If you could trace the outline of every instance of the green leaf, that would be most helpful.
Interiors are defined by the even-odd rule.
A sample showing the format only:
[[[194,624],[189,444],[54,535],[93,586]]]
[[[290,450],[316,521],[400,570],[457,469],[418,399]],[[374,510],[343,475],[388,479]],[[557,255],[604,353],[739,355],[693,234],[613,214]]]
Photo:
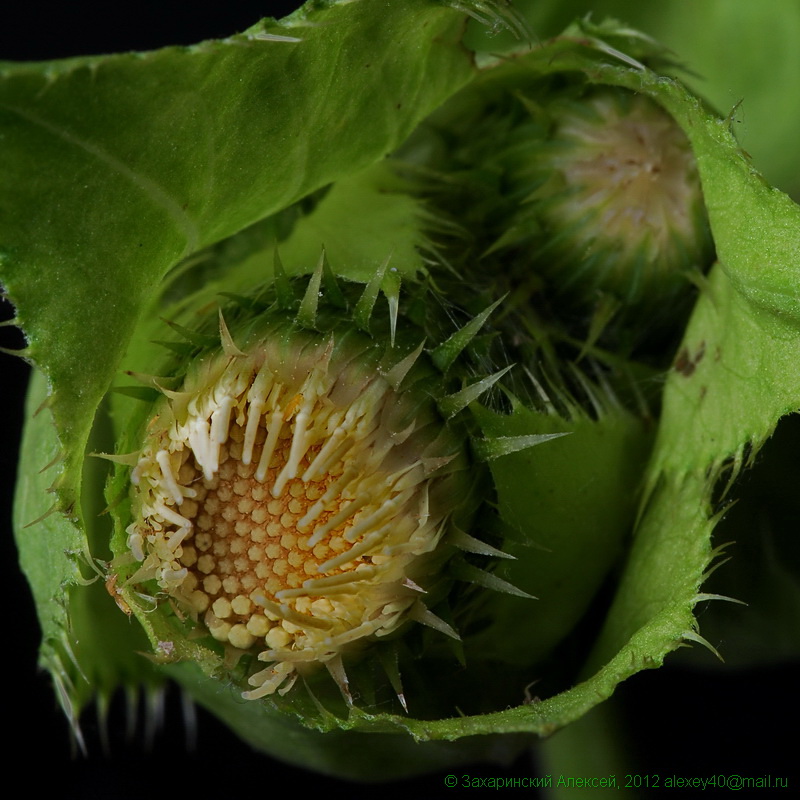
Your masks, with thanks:
[[[50,672],[58,690],[59,700],[79,739],[78,713],[95,696],[107,702],[119,686],[137,687],[143,684],[153,686],[163,682],[140,653],[148,647],[140,628],[131,625],[112,600],[113,587],[104,584],[103,564],[97,559],[108,552],[108,517],[104,526],[98,518],[99,507],[85,508],[89,529],[81,529],[60,513],[47,513],[55,508],[55,496],[49,489],[56,466],[53,462],[59,451],[49,411],[41,406],[46,396],[46,384],[41,373],[34,372],[27,402],[27,421],[24,429],[14,510],[14,524],[21,565],[31,587],[42,632],[40,663]],[[89,459],[86,468],[100,487],[105,477],[90,473],[100,467],[98,461]]]
[[[477,411],[482,431],[488,436],[570,435],[544,442],[533,448],[494,459],[490,464],[498,496],[498,513],[519,535],[504,544],[504,550],[517,559],[500,564],[496,574],[538,600],[528,601],[497,594],[488,598],[482,611],[493,623],[469,645],[476,658],[498,658],[513,664],[531,664],[541,660],[575,625],[588,608],[608,572],[623,552],[623,543],[633,527],[640,479],[653,440],[644,422],[619,409],[594,420],[582,415],[571,421],[519,407],[508,417]],[[520,620],[524,619],[528,635],[521,635]]]
[[[315,209],[300,221],[286,241],[279,246],[280,256],[289,274],[309,273],[320,256],[319,248],[323,247],[332,271],[352,281],[368,282],[382,263],[389,259],[388,270],[404,277],[414,277],[424,269],[425,263],[420,251],[427,246],[427,238],[424,232],[425,210],[416,199],[404,191],[404,187],[385,162],[380,162],[361,172],[355,172],[334,184]]]
[[[405,729],[402,718],[398,718],[395,725],[380,722],[373,734],[360,733],[355,741],[352,734],[335,728],[323,731],[309,729],[284,712],[268,704],[243,702],[237,698],[232,702],[231,692],[225,687],[204,677],[194,665],[183,664],[168,668],[173,677],[189,690],[198,702],[225,722],[245,740],[287,762],[326,774],[358,781],[384,781],[406,777],[411,772],[421,773],[472,762],[489,758],[496,763],[509,763],[528,740],[522,737],[490,736],[458,741],[430,741],[421,743]]]
[[[24,429],[14,510],[14,525],[16,530],[21,565],[31,585],[45,642],[59,641],[67,625],[66,608],[61,601],[63,585],[81,581],[80,559],[84,558],[88,544],[85,534],[61,514],[55,513],[56,499],[50,491],[59,451],[53,426],[47,410],[41,407],[46,397],[47,386],[41,374],[33,373],[26,409],[27,421]]]

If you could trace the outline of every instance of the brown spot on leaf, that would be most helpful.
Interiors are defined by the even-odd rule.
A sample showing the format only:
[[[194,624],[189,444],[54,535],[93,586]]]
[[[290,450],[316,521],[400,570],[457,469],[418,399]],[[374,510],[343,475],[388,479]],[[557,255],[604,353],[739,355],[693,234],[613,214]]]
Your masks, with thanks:
[[[675,361],[674,369],[685,377],[690,377],[694,372],[705,354],[705,341],[702,341],[694,355],[691,355],[687,347],[683,347],[679,352]]]
[[[695,366],[692,362],[689,355],[688,349],[684,346],[679,352],[676,358],[674,366],[675,370],[686,377],[688,377],[695,371]]]

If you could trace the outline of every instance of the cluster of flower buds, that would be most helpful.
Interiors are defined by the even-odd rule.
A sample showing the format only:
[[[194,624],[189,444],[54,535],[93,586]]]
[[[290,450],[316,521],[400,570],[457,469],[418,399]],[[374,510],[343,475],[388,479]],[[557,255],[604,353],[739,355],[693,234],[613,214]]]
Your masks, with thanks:
[[[43,104],[16,114],[6,140],[17,153],[58,129],[70,92],[101,115],[97,143],[62,123],[71,172],[52,197],[83,185],[83,171],[112,198],[103,246],[84,256],[84,235],[70,251],[70,203],[59,203],[58,226],[1,252],[0,266],[30,343],[24,354],[43,368],[31,397],[50,406],[53,421],[31,414],[23,451],[19,543],[44,625],[43,655],[74,721],[94,691],[107,699],[118,686],[175,679],[254,744],[295,762],[294,742],[313,741],[312,767],[369,778],[404,734],[419,740],[475,740],[492,733],[549,733],[584,714],[635,671],[656,665],[685,640],[700,641],[692,611],[714,553],[709,544],[721,474],[735,474],[800,392],[764,354],[788,341],[796,293],[775,247],[759,250],[726,216],[725,192],[738,185],[755,208],[779,202],[761,192],[718,119],[677,82],[655,73],[664,52],[651,40],[616,24],[577,23],[561,37],[500,56],[464,54],[464,14],[517,20],[501,2],[313,3],[283,22],[267,21],[229,42],[159,55],[10,73],[2,108]],[[117,153],[134,152],[117,120],[93,94],[138,108],[140,88],[170,84],[173,96],[219,72],[238,88],[219,105],[244,129],[241,142],[208,133],[196,111],[176,116],[192,145],[171,145],[172,108],[153,161],[133,171]],[[72,320],[50,293],[37,307],[36,258],[87,305],[86,324]],[[315,744],[326,731],[357,731],[380,758],[368,759]],[[398,773],[460,762],[470,742],[410,756]],[[302,99],[308,133],[299,143],[274,120],[291,118]],[[778,386],[765,411],[745,372]],[[104,583],[105,618],[97,623],[90,594]],[[271,89],[268,113],[251,98],[254,85]],[[309,99],[285,90],[296,66]],[[769,256],[776,287],[762,280],[761,251]],[[20,207],[39,208],[22,180]],[[89,453],[114,462],[103,476]],[[260,76],[240,96],[242,73]],[[379,81],[372,64],[389,52]],[[104,580],[88,590],[89,568]],[[726,320],[746,318],[745,335]],[[711,268],[717,249],[726,270]]]

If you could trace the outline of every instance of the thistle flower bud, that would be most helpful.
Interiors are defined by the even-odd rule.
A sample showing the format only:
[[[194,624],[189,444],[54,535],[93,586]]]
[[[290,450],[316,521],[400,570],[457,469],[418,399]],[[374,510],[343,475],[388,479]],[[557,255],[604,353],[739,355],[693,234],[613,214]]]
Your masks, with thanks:
[[[413,615],[428,614],[419,596],[431,570],[442,560],[441,541],[453,517],[470,504],[465,447],[408,374],[420,349],[381,371],[382,349],[351,330],[334,330],[322,335],[273,324],[240,350],[230,347],[208,355],[190,369],[179,392],[168,392],[151,415],[132,477],[132,521],[126,528],[125,547],[134,561],[124,580],[127,587],[151,583],[156,598],[167,598],[219,643],[255,654],[265,666],[248,676],[248,700],[290,689],[300,671],[328,663],[367,640],[389,636]]]
[[[702,270],[710,263],[711,245],[697,168],[688,139],[672,118],[649,98],[618,89],[591,89],[579,98],[560,98],[532,111],[544,133],[537,129],[526,143],[519,134],[510,157],[511,194],[522,201],[511,227],[530,250],[531,267],[546,278],[554,295],[594,303],[600,291],[649,316],[667,306],[687,288],[689,272]]]
[[[543,311],[568,338],[593,343],[613,320],[603,345],[629,352],[644,341],[650,344],[664,333],[665,322],[676,329],[692,295],[692,276],[707,270],[714,252],[696,163],[688,138],[675,120],[651,98],[615,87],[593,87],[578,78],[540,74],[542,63],[527,72],[522,62],[511,63],[485,75],[485,84],[476,92],[472,87],[443,108],[396,156],[401,169],[435,212],[432,223],[448,260],[470,278],[463,284],[471,289],[476,282],[486,294],[497,297],[509,292],[525,303],[524,316],[533,308]],[[447,288],[452,297],[468,294],[470,290],[457,286]]]

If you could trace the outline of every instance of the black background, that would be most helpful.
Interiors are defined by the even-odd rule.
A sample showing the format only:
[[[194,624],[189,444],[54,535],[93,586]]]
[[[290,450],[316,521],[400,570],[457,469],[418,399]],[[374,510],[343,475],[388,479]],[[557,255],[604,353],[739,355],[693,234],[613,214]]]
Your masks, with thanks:
[[[351,797],[450,796],[458,790],[444,788],[445,772],[379,787],[350,785],[279,764],[251,750],[214,719],[199,709],[195,738],[186,735],[177,690],[168,692],[164,725],[148,744],[141,726],[130,738],[124,730],[126,715],[122,697],[114,702],[108,720],[108,745],[104,745],[92,708],[86,712],[82,724],[89,755],[75,755],[67,724],[55,700],[48,676],[37,669],[38,631],[27,587],[18,570],[10,532],[10,508],[27,366],[21,361],[0,353],[0,420],[0,498],[3,562],[6,566],[5,638],[2,657],[4,754],[7,782],[18,772],[28,792],[57,792],[60,798],[215,797],[222,792],[259,792],[265,795],[293,790],[345,790]],[[709,654],[707,671],[668,666],[658,672],[638,674],[619,689],[616,699],[628,732],[630,764],[640,773],[705,777],[713,773],[789,777],[791,786],[798,786],[796,721],[798,717],[797,664],[786,664],[745,672],[722,668]],[[237,33],[263,16],[282,16],[297,4],[284,2],[175,3],[131,2],[88,3],[81,2],[5,4],[0,9],[0,59],[34,60],[180,44]],[[476,777],[524,777],[536,775],[535,755],[525,755],[507,769],[481,765],[451,770],[459,777],[466,773]],[[0,346],[18,347],[24,344],[15,330],[1,328]],[[3,319],[11,315],[8,305],[2,306]]]

